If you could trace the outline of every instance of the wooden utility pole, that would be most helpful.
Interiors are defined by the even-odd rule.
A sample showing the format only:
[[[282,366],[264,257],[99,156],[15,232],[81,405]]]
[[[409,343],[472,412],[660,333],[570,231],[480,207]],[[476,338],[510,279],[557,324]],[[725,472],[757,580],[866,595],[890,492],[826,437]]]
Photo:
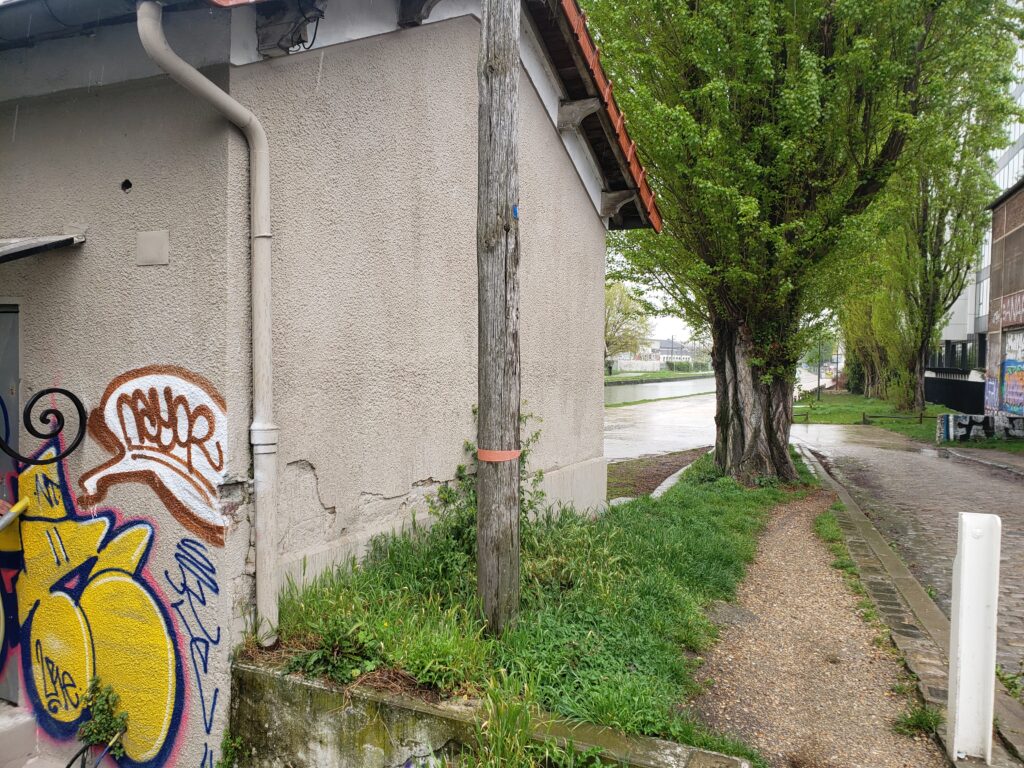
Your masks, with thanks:
[[[489,632],[500,635],[516,618],[520,597],[519,476],[520,355],[519,342],[519,250],[518,107],[520,0],[482,0],[482,32],[479,67],[477,250],[478,274],[478,375],[477,588]]]

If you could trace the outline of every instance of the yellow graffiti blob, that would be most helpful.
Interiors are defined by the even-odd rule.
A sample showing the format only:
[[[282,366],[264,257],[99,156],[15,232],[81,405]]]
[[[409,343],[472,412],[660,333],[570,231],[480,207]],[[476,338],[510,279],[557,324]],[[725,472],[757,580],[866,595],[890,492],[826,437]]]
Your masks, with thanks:
[[[78,722],[88,681],[98,675],[120,695],[120,709],[128,713],[128,730],[123,740],[127,758],[143,764],[159,756],[174,722],[178,693],[178,666],[173,636],[167,618],[139,577],[152,537],[152,528],[146,523],[128,524],[108,540],[112,522],[109,516],[79,517],[75,512],[60,465],[30,466],[19,477],[19,496],[31,504],[19,523],[24,566],[16,586],[23,658],[28,653],[32,672],[24,662],[26,679],[35,689],[29,692],[42,717],[50,717],[59,733]]]

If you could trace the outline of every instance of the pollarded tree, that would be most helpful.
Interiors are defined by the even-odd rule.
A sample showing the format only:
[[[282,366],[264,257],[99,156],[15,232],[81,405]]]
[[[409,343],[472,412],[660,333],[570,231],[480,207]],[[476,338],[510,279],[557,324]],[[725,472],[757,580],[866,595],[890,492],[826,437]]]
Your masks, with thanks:
[[[921,114],[923,87],[954,89],[961,74],[933,64],[939,50],[963,49],[965,39],[1008,40],[1016,12],[1002,0],[590,0],[591,18],[599,32],[605,63],[621,87],[617,92],[655,184],[666,223],[664,235],[625,235],[613,245],[625,258],[620,270],[630,279],[649,283],[668,294],[694,325],[711,328],[717,389],[715,460],[722,469],[747,483],[759,476],[797,477],[788,452],[793,374],[807,340],[802,332],[808,318],[817,318],[843,288],[849,249],[836,246],[887,184]]]

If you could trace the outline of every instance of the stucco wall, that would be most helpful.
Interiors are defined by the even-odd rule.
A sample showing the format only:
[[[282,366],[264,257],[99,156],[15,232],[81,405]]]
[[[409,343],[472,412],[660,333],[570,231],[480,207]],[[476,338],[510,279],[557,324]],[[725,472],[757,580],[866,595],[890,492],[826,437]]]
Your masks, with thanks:
[[[115,687],[129,716],[128,753],[139,764],[212,765],[226,720],[229,651],[239,635],[231,613],[249,604],[247,496],[248,356],[225,332],[227,307],[247,303],[247,276],[235,273],[247,255],[228,225],[229,131],[221,119],[164,77],[108,87],[98,87],[0,103],[0,237],[58,234],[70,226],[87,229],[85,245],[0,265],[0,303],[18,303],[21,332],[21,403],[42,387],[66,386],[97,412],[94,435],[67,462],[21,473],[20,497],[30,499],[29,512],[0,535],[0,590],[6,614],[0,632],[7,644],[0,654],[5,676],[22,674],[21,703],[35,712],[44,751],[66,756],[72,751],[86,686],[94,674]],[[137,232],[168,229],[169,265],[136,267]],[[154,451],[129,450],[124,463],[105,467],[126,444],[136,444],[142,431],[164,446]],[[192,483],[213,480],[212,497],[189,496]],[[21,448],[26,454],[46,447],[21,431]],[[82,482],[89,476],[97,483],[87,498]],[[226,66],[210,74],[225,83]]]
[[[476,400],[476,290],[475,241],[477,57],[479,22],[464,17],[231,70],[232,94],[255,109],[271,136],[274,195],[276,392],[281,441],[280,548],[288,571],[310,574],[359,551],[373,534],[409,522],[414,508],[465,459],[462,444],[475,435],[472,407]],[[601,336],[605,231],[528,77],[522,77],[522,365],[525,408],[543,419],[533,465],[546,471],[553,498],[592,507],[603,502],[605,474],[602,445]]]
[[[87,230],[85,245],[0,266],[0,302],[20,305],[23,403],[37,389],[57,384],[76,392],[91,412],[91,436],[69,461],[22,474],[21,496],[33,498],[24,520],[0,536],[0,567],[17,576],[13,593],[2,587],[5,674],[26,670],[22,702],[36,712],[45,751],[66,755],[72,747],[87,680],[94,675],[115,686],[129,715],[132,760],[147,765],[213,765],[224,730],[229,650],[239,639],[251,597],[248,423],[250,419],[247,150],[237,132],[180,87],[161,77],[0,102],[0,238]],[[310,574],[362,548],[376,532],[407,523],[426,495],[451,476],[475,430],[471,410],[476,400],[476,298],[475,233],[477,21],[469,17],[210,74],[262,117],[272,142],[277,422],[281,427],[280,548],[285,568]],[[592,507],[603,502],[601,335],[605,230],[534,88],[522,77],[522,360],[526,409],[542,419],[533,467],[545,470],[550,498]],[[169,265],[136,266],[137,234],[168,230]],[[124,37],[125,57],[138,60],[137,43]],[[148,452],[137,445],[142,436],[164,447]],[[22,432],[24,450],[45,449]]]

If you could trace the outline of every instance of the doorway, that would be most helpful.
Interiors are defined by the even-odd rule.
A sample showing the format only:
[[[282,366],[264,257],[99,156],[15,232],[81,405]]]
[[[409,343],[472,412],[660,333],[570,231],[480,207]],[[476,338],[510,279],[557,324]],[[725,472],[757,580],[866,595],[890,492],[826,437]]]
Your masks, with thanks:
[[[0,436],[14,451],[18,450],[20,402],[19,394],[20,378],[19,315],[17,305],[0,304]],[[16,631],[13,599],[3,599],[0,611],[6,611],[7,615],[0,618],[0,643],[7,643],[7,648],[0,648],[0,662],[4,665],[0,670],[0,699],[16,703],[18,695],[18,676],[17,665],[11,657],[10,632]],[[15,491],[7,481],[17,470],[15,460],[0,451],[0,501],[11,504],[16,500]],[[0,583],[0,588],[6,589],[6,583]],[[0,562],[0,568],[10,565]]]

